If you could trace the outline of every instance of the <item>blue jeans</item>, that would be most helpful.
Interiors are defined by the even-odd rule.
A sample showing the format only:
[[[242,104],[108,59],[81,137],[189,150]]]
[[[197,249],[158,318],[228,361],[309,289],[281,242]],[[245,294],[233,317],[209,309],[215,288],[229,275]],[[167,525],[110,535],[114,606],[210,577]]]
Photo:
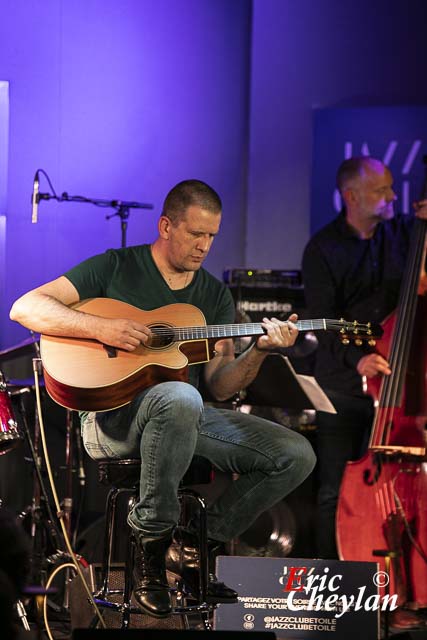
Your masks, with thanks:
[[[128,406],[105,413],[90,413],[82,424],[83,442],[88,453],[93,459],[117,458],[142,458],[139,501],[128,516],[129,525],[147,536],[166,536],[175,527],[179,517],[178,487],[194,455],[203,456],[221,471],[239,474],[239,478],[208,509],[208,534],[210,538],[224,542],[243,532],[261,513],[287,495],[307,477],[314,467],[315,457],[310,444],[303,436],[284,427],[261,418],[230,410],[204,407],[202,398],[196,388],[184,382],[164,382],[143,391]]]

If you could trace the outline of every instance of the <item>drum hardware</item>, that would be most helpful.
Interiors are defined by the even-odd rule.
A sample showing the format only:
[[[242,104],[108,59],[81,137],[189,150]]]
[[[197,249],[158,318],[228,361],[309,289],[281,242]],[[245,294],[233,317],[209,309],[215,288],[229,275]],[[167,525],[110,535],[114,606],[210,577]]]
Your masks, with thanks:
[[[45,563],[48,549],[52,552],[63,547],[61,536],[51,509],[49,497],[43,477],[42,468],[42,459],[39,451],[40,437],[40,428],[37,412],[35,412],[34,427],[34,436],[31,435],[27,410],[24,401],[26,394],[33,392],[30,387],[25,387],[18,392],[20,411],[26,439],[30,454],[29,460],[33,468],[33,494],[31,503],[18,516],[28,531],[31,541],[31,557],[32,561],[31,574],[31,583],[36,584],[44,584],[46,576]]]
[[[15,604],[16,611],[19,618],[23,627],[24,627],[25,631],[30,631],[30,627],[27,616],[27,613],[25,609],[24,605],[21,600],[17,600]]]
[[[3,455],[19,444],[23,440],[23,436],[19,429],[18,424],[14,416],[10,396],[5,379],[2,372],[0,370],[0,455]]]
[[[30,455],[24,458],[25,462],[29,462],[32,466],[33,474],[33,492],[31,503],[23,509],[17,518],[29,535],[31,548],[30,557],[30,574],[29,581],[31,585],[25,595],[46,595],[48,608],[57,614],[67,609],[68,600],[68,583],[64,581],[64,592],[53,599],[52,594],[56,594],[59,589],[50,589],[46,592],[45,586],[55,565],[69,562],[69,555],[64,551],[65,545],[55,516],[52,510],[50,497],[44,476],[43,461],[43,456],[40,450],[40,427],[37,410],[33,422],[29,420],[27,398],[29,394],[34,395],[34,386],[17,389],[13,392],[18,398],[20,414]],[[29,615],[30,619],[34,621],[39,629],[43,624],[43,612],[41,608],[41,599],[36,597],[31,600]],[[26,630],[26,612],[21,603],[17,603],[17,612],[22,624]],[[34,425],[32,434],[30,424]]]
[[[50,558],[64,553],[64,541],[51,506],[50,493],[44,478],[43,457],[40,447],[40,427],[38,411],[34,411],[34,420],[28,414],[28,394],[33,394],[35,390],[34,376],[22,379],[6,379],[0,370],[0,455],[25,439],[28,444],[29,454],[23,458],[33,466],[33,492],[31,503],[21,511],[18,517],[22,522],[30,536],[32,548],[32,571],[31,580],[33,584],[44,583],[47,575]],[[61,506],[68,536],[72,537],[72,512],[73,508],[72,487],[74,474],[78,473],[79,483],[82,488],[85,483],[85,475],[79,429],[73,423],[73,412],[67,410],[66,421],[65,462],[64,467],[66,475],[65,480],[65,494]],[[39,355],[39,345],[35,336],[1,352],[0,359],[9,360],[31,352]],[[11,396],[17,401],[23,431],[19,430],[17,422],[12,414]],[[41,359],[33,357],[33,367],[37,366],[38,387],[45,387],[41,375]],[[74,439],[76,443],[76,461],[78,469],[73,468],[73,443]],[[76,530],[73,538],[77,537]]]
[[[65,550],[66,545],[52,506],[51,495],[45,479],[44,456],[41,448],[41,426],[39,420],[39,413],[36,408],[33,417],[29,415],[28,397],[38,391],[35,381],[37,377],[37,387],[44,387],[44,383],[41,379],[41,364],[38,341],[33,337],[17,345],[0,352],[0,361],[8,361],[31,353],[39,356],[33,359],[34,377],[22,379],[6,380],[1,371],[0,404],[0,455],[24,439],[28,444],[29,455],[23,459],[31,464],[33,476],[33,489],[31,501],[16,518],[29,534],[31,546],[30,582],[40,590],[46,584],[52,572],[52,566],[57,564],[69,566],[70,556]],[[78,473],[80,487],[84,487],[85,479],[80,433],[73,424],[74,412],[66,411],[66,449],[65,454],[66,496],[61,503],[60,510],[68,537],[72,536],[72,483],[73,475]],[[68,584],[69,568],[64,575],[63,589],[54,602],[50,596],[46,603],[52,611],[69,611],[69,597]],[[27,615],[22,602],[16,602],[16,610],[23,626],[27,630]],[[17,410],[20,416],[19,421],[22,431],[18,429],[18,425],[12,413],[11,396],[17,403]],[[37,602],[31,604],[36,623],[41,620]],[[73,438],[76,438],[76,462],[79,468],[73,468]],[[80,562],[85,562],[83,558],[78,557]],[[74,540],[78,537],[75,529]],[[57,588],[48,592],[56,592]],[[78,523],[80,511],[77,516]]]
[[[285,557],[290,555],[295,544],[297,529],[295,517],[291,509],[284,499],[261,514],[255,522],[244,532],[239,537],[232,540],[229,544],[232,555],[242,556]]]
[[[10,388],[10,383],[6,383],[5,376],[0,369],[0,455],[2,455],[21,443],[24,437],[19,428],[13,413],[12,403],[10,401],[11,395],[15,395],[16,391],[13,393]],[[5,362],[30,354],[38,353],[38,342],[33,332],[31,337],[7,349],[0,351],[0,362]]]

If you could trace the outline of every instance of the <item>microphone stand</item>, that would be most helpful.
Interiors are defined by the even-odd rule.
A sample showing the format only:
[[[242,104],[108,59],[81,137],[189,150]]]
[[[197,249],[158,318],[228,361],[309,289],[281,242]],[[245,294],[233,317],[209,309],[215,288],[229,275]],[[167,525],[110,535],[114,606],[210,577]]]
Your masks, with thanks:
[[[120,204],[116,213],[106,216],[107,221],[108,220],[113,217],[117,216],[120,217],[121,223],[121,246],[122,248],[126,247],[126,238],[128,222],[127,221],[130,214],[129,209],[129,205],[126,203],[120,203]]]
[[[53,193],[37,193],[36,197],[37,203],[43,200],[55,200],[58,202],[69,202],[90,203],[102,207],[107,207],[116,209],[116,213],[106,216],[107,220],[118,215],[121,221],[121,248],[126,247],[126,238],[130,209],[154,209],[153,205],[151,204],[132,201],[110,200],[94,198],[90,198],[79,196],[70,196],[66,191],[59,196],[55,193],[47,175],[42,169],[38,172],[45,174],[52,189]]]

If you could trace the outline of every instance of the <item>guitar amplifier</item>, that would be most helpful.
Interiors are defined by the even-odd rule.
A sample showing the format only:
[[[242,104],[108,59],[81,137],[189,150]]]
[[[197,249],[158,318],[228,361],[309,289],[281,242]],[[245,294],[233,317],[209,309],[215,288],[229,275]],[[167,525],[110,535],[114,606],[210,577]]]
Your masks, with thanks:
[[[261,269],[231,268],[233,269],[228,269],[223,272],[223,282],[231,286],[244,286],[262,288],[287,287],[300,287],[302,283],[301,270],[283,270]]]
[[[264,287],[234,286],[228,286],[235,301],[238,321],[245,322],[261,322],[263,317],[275,317],[283,320],[287,319],[290,314],[295,312],[301,315],[305,307],[304,291],[302,286],[288,287]]]

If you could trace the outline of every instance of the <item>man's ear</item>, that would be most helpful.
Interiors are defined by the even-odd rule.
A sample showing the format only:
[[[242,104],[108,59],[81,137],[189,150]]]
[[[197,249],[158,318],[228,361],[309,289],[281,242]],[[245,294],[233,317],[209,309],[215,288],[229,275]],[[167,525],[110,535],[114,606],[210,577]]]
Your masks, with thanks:
[[[349,188],[344,189],[342,194],[342,198],[346,206],[353,204],[356,202],[356,195],[353,189]]]
[[[166,216],[162,215],[159,219],[158,229],[159,233],[159,236],[163,239],[168,239],[170,231],[171,223],[170,219]]]

